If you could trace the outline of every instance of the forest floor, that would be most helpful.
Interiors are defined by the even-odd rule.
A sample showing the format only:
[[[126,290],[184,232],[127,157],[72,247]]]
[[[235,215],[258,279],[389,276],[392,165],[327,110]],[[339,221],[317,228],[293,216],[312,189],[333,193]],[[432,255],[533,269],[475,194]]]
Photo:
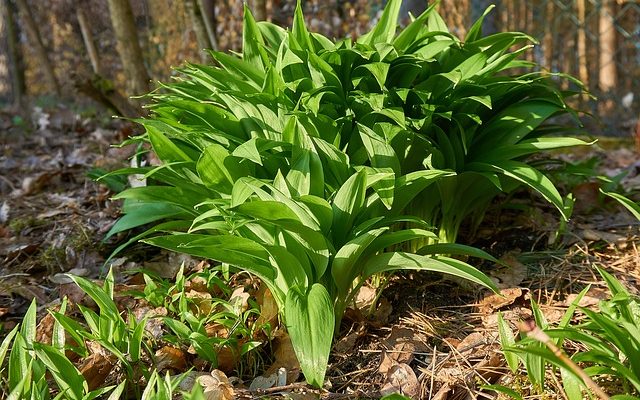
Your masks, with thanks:
[[[595,267],[610,271],[636,295],[640,286],[640,223],[615,203],[602,201],[597,182],[563,177],[565,189],[573,191],[577,199],[574,215],[561,239],[554,240],[560,217],[540,199],[523,193],[510,200],[510,206],[491,209],[477,233],[462,232],[468,243],[485,249],[508,266],[478,265],[503,289],[500,297],[432,274],[412,273],[380,277],[360,292],[356,308],[348,311],[332,351],[325,390],[319,392],[303,387],[292,351],[281,329],[250,329],[260,319],[253,314],[244,321],[254,340],[262,343],[246,357],[219,361],[218,369],[231,378],[221,398],[283,395],[297,399],[323,397],[376,397],[396,391],[414,398],[444,399],[491,398],[496,393],[481,390],[482,385],[500,383],[529,396],[534,394],[524,375],[510,374],[500,349],[497,325],[498,311],[515,329],[519,320],[532,318],[530,298],[536,300],[550,324],[557,322],[580,290],[591,284],[591,288],[579,305],[593,308],[609,294]],[[65,295],[75,303],[91,304],[65,273],[99,280],[111,265],[116,274],[116,302],[121,309],[129,308],[137,315],[166,315],[167,311],[150,305],[149,299],[139,294],[144,291],[141,269],[171,281],[183,264],[185,277],[202,270],[208,264],[182,256],[135,244],[105,264],[111,252],[130,237],[122,233],[103,240],[119,216],[121,203],[110,199],[115,193],[88,178],[88,172],[97,168],[109,170],[126,165],[133,149],[109,147],[131,134],[129,125],[111,121],[101,128],[92,118],[82,119],[71,111],[57,109],[34,114],[34,128],[28,131],[25,123],[3,114],[0,118],[0,339],[19,322],[33,299],[38,300],[38,339],[50,340],[52,323],[45,310],[57,306]],[[608,177],[629,171],[621,183],[626,190],[640,190],[640,163],[630,141],[604,139],[589,149],[558,157],[596,169]],[[172,374],[192,369],[210,373],[214,367],[201,359],[188,345],[171,344],[162,337],[170,331],[160,323],[146,329],[160,330],[150,335],[147,363]],[[217,292],[191,278],[187,283],[190,298],[225,297],[225,301],[242,298],[243,307],[269,313],[259,283],[243,274],[232,278],[231,287]],[[77,359],[76,364],[89,382],[116,382],[121,368],[99,368]],[[551,376],[546,389],[547,398],[559,398],[558,380]],[[209,335],[231,335],[230,330],[208,329]],[[278,370],[283,367],[287,373],[286,381],[278,379]]]

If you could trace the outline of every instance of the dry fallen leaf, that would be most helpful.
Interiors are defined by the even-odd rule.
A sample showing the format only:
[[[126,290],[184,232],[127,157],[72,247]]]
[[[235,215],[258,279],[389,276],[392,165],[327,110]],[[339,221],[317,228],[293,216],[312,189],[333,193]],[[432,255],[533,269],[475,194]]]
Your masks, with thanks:
[[[420,352],[427,351],[426,338],[421,334],[411,329],[395,325],[392,329],[390,334],[382,343],[387,350],[383,351],[383,356],[379,368],[379,372],[385,374],[396,364],[409,363],[413,360],[415,352]]]
[[[216,369],[212,371],[210,375],[201,375],[196,378],[196,382],[202,386],[204,394],[206,400],[231,400],[235,398],[234,394],[234,390],[227,377],[222,371]]]
[[[189,290],[186,294],[187,299],[191,300],[190,307],[191,311],[197,316],[202,316],[211,314],[213,302],[211,294],[204,292],[200,292],[193,290]]]
[[[606,290],[602,288],[595,287],[591,287],[589,291],[582,298],[578,303],[578,307],[588,307],[597,305],[601,300],[605,300],[610,297],[610,293]],[[572,293],[567,296],[563,304],[568,307],[573,303],[578,296],[578,294],[574,294]]]
[[[370,307],[375,299],[376,295],[376,289],[370,287],[363,284],[359,289],[355,299],[356,307],[361,310],[365,310],[366,308]]]
[[[91,354],[87,357],[81,360],[78,369],[87,382],[89,390],[93,390],[104,385],[105,380],[111,372],[115,365],[117,360],[112,354],[106,352],[96,342],[88,342],[87,346]]]
[[[162,371],[168,369],[179,371],[182,371],[186,369],[186,357],[184,352],[178,348],[171,346],[165,346],[156,351],[155,355],[156,361],[156,367],[158,371]]]
[[[248,309],[248,301],[251,295],[245,291],[244,287],[240,286],[233,291],[230,296],[229,303],[234,306],[234,311],[238,314],[242,313]]]
[[[276,337],[273,342],[275,362],[267,369],[264,376],[269,376],[277,372],[281,368],[285,368],[287,372],[287,377],[286,382],[289,384],[297,381],[300,374],[300,366],[289,337],[286,333],[282,333]]]
[[[478,304],[478,311],[483,314],[490,314],[512,304],[523,297],[523,290],[517,287],[511,288],[501,289],[499,294],[491,294],[482,299]]]
[[[394,393],[399,393],[413,399],[418,398],[420,386],[415,373],[408,364],[400,364],[394,365],[388,372],[386,380],[381,390],[381,395],[386,395]]]
[[[258,291],[256,295],[257,302],[260,307],[260,315],[256,323],[257,326],[261,327],[269,324],[271,328],[275,327],[277,324],[278,311],[278,307],[276,302],[272,294],[268,288],[262,282]]]

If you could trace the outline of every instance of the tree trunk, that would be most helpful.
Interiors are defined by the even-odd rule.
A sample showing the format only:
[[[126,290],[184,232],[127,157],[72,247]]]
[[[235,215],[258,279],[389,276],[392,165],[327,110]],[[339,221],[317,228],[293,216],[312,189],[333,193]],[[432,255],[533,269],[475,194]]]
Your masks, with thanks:
[[[85,13],[83,9],[83,4],[78,4],[76,12],[78,21],[85,46],[88,55],[92,66],[93,72],[98,75],[103,75],[101,68],[100,60],[97,49],[94,42],[92,33]]]
[[[549,71],[553,72],[553,55],[554,51],[553,47],[554,43],[553,37],[554,17],[554,6],[552,1],[548,1],[546,5],[545,14],[545,22],[543,42],[543,50],[544,56],[543,66],[549,70]]]
[[[187,0],[185,4],[192,22],[192,27],[194,31],[200,52],[201,60],[204,62],[207,58],[206,54],[204,50],[212,48],[201,11],[197,0]]]
[[[120,56],[127,81],[127,90],[129,95],[140,95],[146,93],[149,89],[149,77],[143,61],[133,14],[129,0],[108,0],[108,4],[110,12],[112,24],[116,38],[117,49]]]
[[[24,68],[21,67],[23,59],[19,43],[17,28],[14,17],[14,10],[9,0],[1,0],[3,16],[2,17],[5,21],[5,26],[7,37],[9,64],[12,86],[12,93],[14,106],[17,107],[21,106],[23,96],[25,92],[25,87]]]
[[[256,21],[263,21],[267,20],[267,7],[266,0],[253,0],[250,4],[252,5],[251,10],[254,17]]]
[[[55,75],[54,70],[49,58],[45,47],[41,38],[39,30],[34,20],[30,9],[25,0],[16,0],[16,4],[20,13],[24,27],[32,44],[35,51],[35,54],[46,78],[56,95],[60,95],[60,87],[57,79]]]
[[[588,88],[589,84],[588,63],[587,53],[586,34],[586,24],[585,17],[586,13],[585,0],[576,0],[577,10],[577,16],[579,23],[579,27],[577,35],[578,71],[578,77]],[[582,98],[585,102],[589,99],[587,94],[583,94]]]
[[[200,10],[201,16],[205,26],[211,48],[214,50],[218,50],[216,31],[217,27],[215,9],[215,0],[198,0],[197,2]]]
[[[612,0],[602,0],[599,19],[599,23],[600,55],[599,59],[600,63],[599,84],[600,90],[604,92],[610,91],[616,87],[617,83],[617,73],[615,61],[616,43],[616,32],[614,24],[614,6]]]

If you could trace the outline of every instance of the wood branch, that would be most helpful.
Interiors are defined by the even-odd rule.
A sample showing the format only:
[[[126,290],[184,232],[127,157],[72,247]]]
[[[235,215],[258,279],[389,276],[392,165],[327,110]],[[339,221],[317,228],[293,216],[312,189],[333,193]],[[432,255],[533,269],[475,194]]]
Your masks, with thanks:
[[[143,115],[143,110],[139,107],[131,102],[124,96],[116,90],[112,82],[98,75],[88,78],[79,78],[75,85],[77,90],[105,106],[116,112],[118,116],[129,118],[136,118]]]
[[[55,75],[53,67],[48,56],[47,51],[44,45],[37,25],[32,15],[29,7],[25,0],[14,0],[17,6],[25,29],[31,42],[36,56],[45,76],[51,87],[58,96],[61,92],[59,83]]]
[[[215,10],[215,0],[198,0],[198,4],[201,14],[201,16],[209,38],[209,42],[212,50],[218,50],[217,38],[216,31],[217,28]]]
[[[197,0],[188,0],[185,4],[192,22],[192,27],[194,31],[200,52],[201,59],[204,63],[208,58],[205,49],[211,49],[212,46],[209,40],[209,36],[206,29],[204,19]]]
[[[87,53],[89,57],[92,66],[93,72],[97,75],[104,75],[102,71],[99,57],[98,53],[88,21],[85,13],[82,4],[78,4],[76,11],[77,18]]]

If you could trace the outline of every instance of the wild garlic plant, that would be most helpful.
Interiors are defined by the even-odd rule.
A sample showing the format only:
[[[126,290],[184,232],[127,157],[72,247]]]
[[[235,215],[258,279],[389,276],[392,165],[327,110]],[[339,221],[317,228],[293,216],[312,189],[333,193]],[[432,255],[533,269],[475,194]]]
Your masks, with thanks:
[[[578,139],[556,136],[567,128],[543,124],[548,118],[573,111],[564,103],[569,94],[558,89],[549,74],[533,72],[518,74],[514,70],[534,66],[519,59],[532,39],[523,33],[503,33],[482,37],[480,18],[462,41],[450,33],[433,5],[399,33],[396,29],[401,0],[390,0],[375,28],[359,38],[334,41],[307,30],[299,3],[290,31],[267,22],[256,22],[245,8],[242,55],[212,51],[213,65],[186,64],[176,81],[162,85],[151,95],[150,118],[139,120],[147,132],[131,141],[148,142],[162,163],[159,167],[127,168],[115,174],[145,174],[151,185],[124,190],[115,198],[124,199],[124,214],[109,234],[152,223],[152,227],[132,238],[155,246],[216,260],[249,272],[263,280],[275,297],[308,383],[322,386],[332,340],[345,310],[364,281],[378,272],[406,269],[429,270],[454,275],[493,289],[493,283],[483,273],[452,255],[468,255],[494,260],[482,251],[454,243],[461,222],[471,215],[480,215],[494,196],[523,184],[532,188],[564,213],[562,197],[548,178],[526,161],[528,155],[549,149],[588,144]]]

